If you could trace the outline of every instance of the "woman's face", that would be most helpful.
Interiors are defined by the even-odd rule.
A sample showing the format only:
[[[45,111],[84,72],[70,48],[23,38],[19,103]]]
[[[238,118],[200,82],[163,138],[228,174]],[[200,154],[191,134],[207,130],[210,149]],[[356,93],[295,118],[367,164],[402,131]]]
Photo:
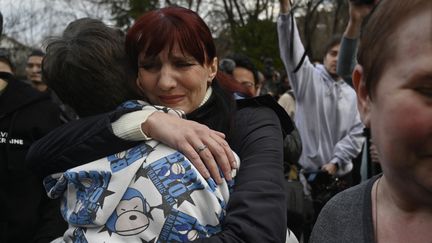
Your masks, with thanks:
[[[139,72],[137,82],[139,88],[153,105],[161,105],[182,110],[188,114],[197,108],[203,100],[207,89],[215,76],[217,71],[217,57],[212,60],[211,64],[202,66],[194,57],[186,53],[182,53],[176,44],[170,54],[168,46],[155,57],[140,55],[138,62]]]
[[[402,23],[398,29],[391,41],[395,41],[394,56],[389,62],[376,86],[376,92],[371,101],[368,96],[364,95],[365,91],[359,93],[359,105],[363,120],[371,129],[373,141],[378,149],[380,162],[385,174],[393,178],[398,178],[401,184],[414,185],[419,186],[432,194],[432,14],[426,10]]]

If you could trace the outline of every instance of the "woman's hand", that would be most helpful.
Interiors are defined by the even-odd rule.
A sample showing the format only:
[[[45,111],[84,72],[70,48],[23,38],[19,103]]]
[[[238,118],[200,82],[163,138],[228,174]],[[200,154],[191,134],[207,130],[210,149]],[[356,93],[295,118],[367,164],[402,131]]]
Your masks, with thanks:
[[[222,179],[220,175],[219,168],[222,170],[224,177],[228,180],[232,180],[231,171],[237,167],[236,161],[232,151],[225,139],[225,135],[220,132],[212,130],[206,126],[196,122],[183,119],[167,113],[156,112],[149,116],[146,122],[142,124],[142,128],[143,132],[154,139],[180,151],[191,161],[204,178],[208,179],[211,176],[218,184],[222,183]]]

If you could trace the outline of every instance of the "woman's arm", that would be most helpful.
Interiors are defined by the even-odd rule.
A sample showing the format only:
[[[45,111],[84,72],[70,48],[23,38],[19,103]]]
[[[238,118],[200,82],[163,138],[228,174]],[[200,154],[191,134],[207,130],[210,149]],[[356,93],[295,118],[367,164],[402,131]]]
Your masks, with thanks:
[[[245,107],[237,112],[233,138],[230,142],[233,149],[237,152],[241,159],[240,171],[235,180],[235,185],[227,207],[227,213],[222,226],[223,231],[207,239],[201,239],[196,242],[285,242],[287,228],[286,219],[286,202],[284,186],[283,165],[283,138],[280,123],[278,117],[274,111],[264,106],[256,106],[252,107]]]
[[[121,133],[126,137],[118,137],[113,133],[111,124],[118,121],[119,117],[125,116],[142,111],[137,111],[137,107],[131,107],[124,109],[120,109],[113,112],[83,119],[69,123],[51,133],[33,145],[27,157],[29,167],[39,174],[45,176],[50,174],[64,171],[68,169],[126,149],[136,145],[138,141],[146,140],[145,136],[134,138],[125,133]],[[196,122],[189,121],[170,115],[157,112],[150,115],[146,123],[137,122],[138,130],[147,123],[152,124],[147,132],[151,131],[148,135],[184,153],[198,169],[205,178],[212,176],[217,182],[221,182],[218,165],[224,172],[227,179],[231,180],[231,166],[235,168],[234,157],[222,134]],[[206,145],[208,149],[200,152],[195,150],[202,145]],[[163,113],[167,113],[169,109],[159,109]],[[137,128],[129,127],[128,129],[137,130]]]

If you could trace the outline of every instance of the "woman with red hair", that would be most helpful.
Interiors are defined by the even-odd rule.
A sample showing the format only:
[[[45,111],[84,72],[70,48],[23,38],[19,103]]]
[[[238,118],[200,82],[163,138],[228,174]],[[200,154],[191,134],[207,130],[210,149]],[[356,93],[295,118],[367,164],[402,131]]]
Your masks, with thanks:
[[[129,30],[126,37],[126,50],[132,66],[138,73],[136,84],[138,88],[151,104],[184,110],[188,119],[199,122],[224,133],[230,146],[240,156],[241,164],[226,210],[226,215],[222,225],[222,230],[208,239],[200,239],[207,242],[285,242],[286,226],[286,205],[284,189],[283,164],[283,154],[282,150],[283,138],[280,121],[275,111],[259,103],[271,102],[264,98],[238,101],[236,106],[232,93],[241,89],[219,71],[215,45],[209,29],[202,19],[193,11],[178,7],[169,7],[145,13]]]
[[[283,137],[293,129],[288,117],[281,107],[269,96],[238,100],[234,100],[234,94],[243,92],[241,86],[219,71],[215,45],[209,29],[202,19],[193,11],[178,7],[169,7],[147,12],[131,27],[126,37],[126,50],[132,68],[137,76],[134,80],[134,86],[151,104],[183,111],[188,119],[205,125],[212,129],[224,134],[227,142],[223,143],[224,151],[229,146],[240,158],[241,162],[228,203],[223,208],[223,213],[218,222],[219,226],[204,237],[191,235],[179,242],[185,242],[192,239],[202,242],[285,242],[287,230],[286,207],[283,168]],[[63,148],[56,150],[60,158],[57,163],[68,164],[61,160],[64,152],[70,154],[79,154],[82,161],[88,161],[90,156],[98,158],[116,153],[118,147],[126,148],[130,141],[112,139],[112,131],[94,132],[95,126],[88,126],[81,137],[76,134],[66,142],[62,141]],[[119,119],[133,131],[142,130],[143,134],[124,131],[128,139],[135,141],[144,140],[148,137],[157,138],[174,136],[173,131],[160,126],[161,121],[154,115],[149,116],[145,122],[136,120],[136,116],[129,116],[130,112]],[[149,204],[149,228],[153,228],[152,221],[158,220],[170,224],[173,218],[170,213],[170,201],[164,204],[158,205]],[[209,138],[186,140],[200,157],[212,156],[216,147],[211,145]],[[201,225],[199,216],[192,223],[188,221],[174,227],[164,229],[161,235],[173,230],[184,232],[192,232],[184,225]],[[94,144],[100,144],[100,140],[104,142],[102,151],[92,149],[90,153],[83,153],[78,150],[84,148],[94,148]],[[179,205],[195,206],[191,197],[179,197]],[[76,123],[95,123],[95,119],[82,119]],[[207,169],[219,168],[213,160],[213,164],[206,163]],[[184,129],[182,120],[178,120],[178,130]],[[176,194],[180,188],[170,188],[170,193]],[[165,171],[159,175],[163,176],[169,171]],[[165,218],[155,217],[157,213]],[[176,172],[184,172],[177,167]],[[122,207],[117,207],[121,215]],[[132,194],[128,200],[135,198]],[[104,120],[110,120],[105,116]]]

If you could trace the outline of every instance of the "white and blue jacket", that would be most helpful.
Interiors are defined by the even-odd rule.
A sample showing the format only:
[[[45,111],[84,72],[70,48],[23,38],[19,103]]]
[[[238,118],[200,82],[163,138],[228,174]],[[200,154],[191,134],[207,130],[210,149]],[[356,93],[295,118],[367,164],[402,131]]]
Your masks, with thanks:
[[[232,186],[232,182],[218,185],[211,179],[207,180],[203,178],[187,158],[179,152],[153,140],[149,140],[130,149],[68,170],[63,173],[48,176],[44,182],[48,195],[53,198],[62,197],[61,211],[70,228],[65,233],[63,239],[66,242],[188,242],[200,238],[208,237],[217,233],[221,230],[221,223],[225,215],[225,208],[229,198],[229,191]],[[142,104],[128,102],[128,106]]]

